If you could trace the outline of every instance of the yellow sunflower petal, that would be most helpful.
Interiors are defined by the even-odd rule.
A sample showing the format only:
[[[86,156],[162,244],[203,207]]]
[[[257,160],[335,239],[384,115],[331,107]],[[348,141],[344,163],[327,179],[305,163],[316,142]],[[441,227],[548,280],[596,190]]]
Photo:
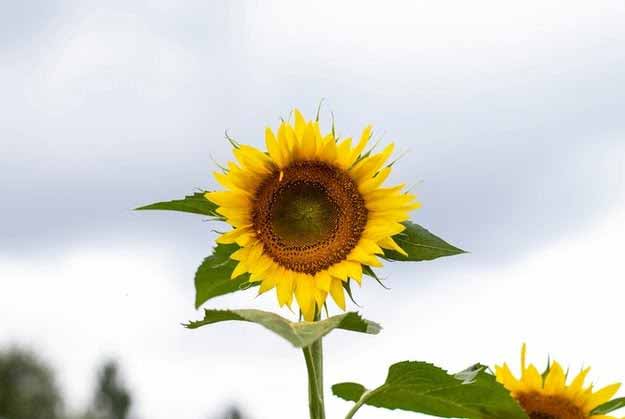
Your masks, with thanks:
[[[542,376],[534,365],[530,364],[526,370],[526,373],[523,379],[523,383],[527,391],[537,391],[543,389],[543,383]]]
[[[220,172],[213,172],[214,177],[219,184],[228,189],[243,191],[250,191],[255,190],[258,185],[259,179],[256,175],[251,176],[233,162],[229,162],[228,165],[228,173]]]
[[[357,247],[359,247],[364,251],[371,254],[380,254],[380,255],[384,253],[381,247],[373,241],[365,238],[361,238],[357,245]]]
[[[278,144],[282,157],[282,163],[284,167],[291,163],[293,158],[292,154],[293,142],[293,138],[290,130],[287,129],[287,125],[284,121],[279,127],[278,132]]]
[[[256,174],[264,175],[271,172],[273,165],[272,160],[265,154],[253,147],[245,145],[242,145],[232,151],[239,162],[245,167]]]
[[[349,160],[351,155],[350,150],[351,152],[351,146],[352,138],[346,138],[338,144],[337,149],[337,160],[336,162],[339,167],[346,169],[350,166]]]
[[[545,379],[544,384],[544,391],[549,394],[556,394],[560,393],[564,390],[566,378],[564,371],[558,362],[554,361]]]
[[[610,400],[617,392],[621,385],[620,383],[615,383],[610,385],[606,386],[592,394],[587,401],[584,406],[584,410],[587,412],[592,411],[596,407]]]
[[[367,253],[358,247],[357,247],[348,254],[347,259],[353,261],[357,262],[374,267],[379,267],[383,266],[379,259],[374,255]]]
[[[585,379],[590,371],[589,366],[580,372],[573,380],[569,386],[567,391],[571,398],[575,398],[581,393]]]
[[[313,294],[316,306],[315,308],[317,313],[321,313],[321,309],[324,305],[327,297],[328,292],[315,288],[313,290]]]
[[[250,278],[250,282],[254,282],[258,279],[264,276],[267,272],[274,264],[273,260],[268,256],[264,254],[261,254],[258,259],[257,262],[250,265],[250,269],[251,273]]]
[[[330,285],[332,278],[331,276],[327,270],[325,270],[318,272],[315,276],[315,281],[316,287],[324,291],[329,292],[330,288]]]
[[[248,272],[246,263],[241,261],[237,265],[233,271],[231,275],[231,279],[234,279]]]
[[[236,244],[240,246],[245,247],[250,245],[257,239],[256,237],[256,233],[250,229],[250,232],[242,234],[235,239]],[[219,240],[216,241],[219,242]]]
[[[251,249],[247,256],[246,261],[250,266],[257,266],[261,263],[261,259],[263,255],[263,246],[262,242],[258,241],[251,247]]]
[[[301,146],[301,158],[305,160],[313,160],[316,156],[317,144],[314,127],[312,123],[308,123],[305,128],[303,135]]]
[[[354,163],[364,150],[365,147],[371,137],[372,125],[366,126],[361,135],[359,142],[352,150],[349,156],[346,158],[345,163],[348,167],[354,164]]]
[[[344,281],[348,279],[349,275],[349,271],[348,266],[345,260],[331,266],[328,268],[328,272],[334,277],[335,277]]]
[[[249,228],[252,226],[248,224],[248,225],[237,228],[234,229],[217,237],[216,242],[223,244],[229,244],[234,243],[244,235],[250,235],[253,231]]]
[[[299,140],[303,139],[305,128],[306,130],[306,121],[304,117],[297,107],[293,112],[294,113],[295,123],[295,132]]]
[[[383,211],[391,209],[395,209],[409,207],[415,204],[415,196],[408,194],[399,194],[401,195],[391,196],[389,195],[382,199],[371,200],[367,200],[366,205],[367,209],[371,211]]]
[[[273,263],[263,276],[261,283],[259,288],[258,295],[260,295],[276,287],[279,278],[277,274],[280,268],[277,264]]]
[[[220,207],[215,211],[219,214],[227,218],[228,223],[236,227],[240,227],[248,225],[251,223],[251,215],[249,210],[245,208],[234,208]]]
[[[278,302],[281,307],[285,305],[290,306],[292,302],[294,281],[294,277],[291,271],[287,271],[283,269],[279,276],[276,286]]]
[[[364,238],[377,242],[382,239],[386,237],[391,237],[396,235],[400,233],[405,230],[405,226],[399,223],[394,222],[388,223],[373,223],[369,222],[363,234]]]
[[[377,188],[365,194],[363,194],[368,201],[384,200],[388,200],[390,198],[394,198],[400,196],[401,189],[405,188],[405,184],[399,184],[391,187]]]
[[[391,171],[391,167],[385,167],[378,172],[375,176],[368,179],[360,183],[358,187],[360,192],[364,195],[366,195],[371,192],[375,191],[388,177]]]
[[[511,372],[507,364],[502,365],[504,366],[495,366],[495,373],[497,381],[501,383],[508,391],[512,392],[516,392],[520,388],[520,384],[518,380],[514,376]]]
[[[336,278],[345,281],[349,278],[356,280],[360,285],[362,277],[362,266],[360,263],[350,260],[345,260],[332,266],[328,269],[329,273]]]
[[[385,210],[381,211],[370,211],[370,221],[372,222],[383,221],[402,222],[410,219],[410,215],[408,211],[402,210]]]
[[[277,282],[277,278],[270,276],[268,276],[263,279],[259,288],[259,292],[258,293],[259,295],[271,290],[272,289],[276,286]]]
[[[326,138],[319,152],[319,159],[322,161],[332,163],[336,160],[337,156],[337,147],[334,138],[330,136],[330,138]]]
[[[343,286],[341,280],[336,278],[332,280],[330,287],[330,293],[337,306],[343,310],[347,309],[346,308],[345,299]]]
[[[325,142],[319,153],[319,160],[323,161],[327,163],[334,163],[336,160],[337,151],[336,150],[336,144],[333,139],[330,139],[325,141]]]
[[[350,261],[345,261],[348,265],[348,267],[349,277],[353,279],[359,284],[361,284],[362,280],[363,271],[362,270],[362,265],[359,263],[354,262]]]
[[[306,321],[313,321],[316,307],[315,303],[313,278],[309,275],[302,274],[298,274],[295,285],[295,296],[301,311]]]
[[[382,166],[390,156],[394,149],[394,144],[390,143],[381,153],[368,157],[364,158],[354,165],[350,172],[351,175],[358,184],[363,183],[374,175]]]
[[[219,206],[223,207],[238,208],[236,207],[245,208],[249,208],[251,205],[251,195],[247,192],[240,190],[232,190],[228,191],[222,191],[208,192],[204,194],[207,200],[208,200]]]
[[[244,261],[247,256],[251,250],[252,247],[246,247],[248,246],[238,249],[230,255],[230,259],[238,261]]]
[[[278,167],[284,167],[283,154],[280,146],[278,141],[271,128],[267,127],[265,131],[265,141],[268,153],[272,160],[276,163]]]
[[[404,256],[408,256],[408,255],[405,250],[400,247],[391,237],[385,237],[385,238],[378,242],[378,243],[382,248],[396,251]]]
[[[313,121],[312,123],[313,127],[316,146],[315,156],[318,157],[322,147],[323,147],[324,143],[324,138],[322,134],[320,129],[319,122],[317,121]]]

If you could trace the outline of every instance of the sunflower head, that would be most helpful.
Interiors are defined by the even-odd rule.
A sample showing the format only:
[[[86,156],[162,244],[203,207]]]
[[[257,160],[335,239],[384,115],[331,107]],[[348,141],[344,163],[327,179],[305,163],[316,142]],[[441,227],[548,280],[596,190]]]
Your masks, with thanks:
[[[595,415],[591,413],[596,407],[608,401],[613,397],[620,387],[619,383],[609,385],[595,392],[592,385],[585,386],[584,382],[590,368],[585,368],[567,384],[567,374],[558,362],[553,361],[542,375],[533,364],[526,365],[526,347],[524,343],[521,353],[521,375],[517,379],[512,373],[507,364],[495,367],[497,380],[505,387],[518,402],[531,419],[617,419],[611,416]]]
[[[345,309],[344,285],[350,278],[361,284],[364,266],[380,267],[384,248],[405,253],[392,237],[405,229],[402,221],[408,220],[410,211],[419,207],[414,196],[403,191],[403,185],[383,186],[392,169],[387,162],[393,151],[393,143],[378,153],[367,147],[373,130],[367,125],[356,144],[349,138],[340,140],[332,133],[322,134],[318,121],[307,121],[297,109],[293,111],[294,123],[283,121],[275,133],[270,127],[265,130],[266,152],[247,145],[236,145],[233,152],[237,162],[230,162],[225,170],[215,173],[216,179],[225,190],[207,193],[205,197],[219,206],[218,211],[234,229],[218,237],[217,243],[236,243],[241,247],[230,256],[238,263],[232,274],[233,279],[249,272],[251,282],[260,282],[260,293],[276,288],[278,304],[291,306],[294,296],[305,319],[311,321],[321,310],[329,293],[340,308]]]

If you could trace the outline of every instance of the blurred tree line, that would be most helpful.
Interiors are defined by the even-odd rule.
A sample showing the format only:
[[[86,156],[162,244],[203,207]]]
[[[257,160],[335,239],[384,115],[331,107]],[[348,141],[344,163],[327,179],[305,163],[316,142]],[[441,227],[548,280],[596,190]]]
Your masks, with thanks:
[[[91,401],[83,412],[67,412],[62,393],[57,385],[53,370],[32,352],[15,347],[7,350],[0,350],[0,419],[132,419],[130,415],[133,399],[130,391],[123,382],[118,364],[114,361],[108,361],[102,364],[98,370],[94,391]],[[232,407],[219,417],[223,419],[244,419],[238,408]]]
[[[120,378],[118,365],[113,361],[106,362],[99,369],[92,401],[83,413],[73,414],[66,412],[62,394],[56,382],[52,369],[48,366],[32,352],[16,348],[12,348],[5,351],[0,351],[0,419],[128,419],[132,400],[129,390],[125,387]]]

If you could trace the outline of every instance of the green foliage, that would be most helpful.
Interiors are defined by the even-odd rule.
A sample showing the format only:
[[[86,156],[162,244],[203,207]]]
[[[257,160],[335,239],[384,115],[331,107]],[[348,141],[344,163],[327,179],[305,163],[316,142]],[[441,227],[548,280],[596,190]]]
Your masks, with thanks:
[[[219,214],[216,213],[217,205],[205,198],[205,192],[198,192],[194,194],[186,196],[185,198],[176,200],[159,202],[148,205],[135,208],[135,210],[164,210],[175,211],[198,214],[205,215],[213,217],[222,218]]]
[[[596,407],[596,408],[591,411],[590,415],[605,415],[620,408],[625,407],[625,397],[620,397],[622,398],[617,398],[609,401]]]
[[[231,280],[231,275],[238,262],[230,259],[230,255],[240,247],[235,244],[220,244],[216,246],[212,255],[206,258],[198,268],[195,275],[195,286],[196,292],[195,307],[198,308],[209,299],[242,290],[248,282],[249,278],[249,274],[245,274]]]
[[[190,329],[195,329],[207,325],[225,321],[244,321],[258,324],[268,329],[286,340],[296,347],[302,348],[310,345],[335,329],[340,329],[371,334],[377,334],[382,329],[377,323],[363,319],[358,313],[352,312],[339,315],[317,322],[292,322],[274,313],[250,309],[242,310],[205,310],[205,316],[203,320],[190,322],[184,326]]]
[[[62,397],[54,379],[52,371],[39,359],[29,352],[18,349],[11,349],[5,352],[0,352],[0,417],[11,419],[56,419],[62,416]]]
[[[335,395],[346,400],[368,405],[390,409],[398,409],[442,417],[481,419],[527,419],[527,416],[504,388],[497,382],[493,376],[484,372],[484,366],[476,365],[454,376],[433,365],[423,362],[404,361],[391,366],[385,383],[376,389],[368,391],[359,383],[344,383],[333,385],[332,390]]]
[[[94,403],[95,411],[97,417],[109,419],[125,419],[128,417],[132,401],[132,398],[129,392],[121,382],[119,375],[119,368],[115,362],[107,362],[102,367],[99,373]]]
[[[387,250],[384,251],[384,257],[391,260],[400,261],[419,261],[432,260],[440,257],[457,255],[467,252],[450,244],[431,233],[426,229],[410,221],[402,223],[407,227],[404,231],[392,237],[406,252],[409,256],[405,256],[395,251]]]

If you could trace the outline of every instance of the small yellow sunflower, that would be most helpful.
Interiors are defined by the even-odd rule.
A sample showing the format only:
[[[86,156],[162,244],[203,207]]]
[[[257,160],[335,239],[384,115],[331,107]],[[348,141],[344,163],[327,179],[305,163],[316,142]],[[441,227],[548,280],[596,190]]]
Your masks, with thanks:
[[[550,364],[546,373],[542,376],[533,364],[526,366],[526,347],[524,343],[521,353],[521,376],[518,380],[511,372],[507,364],[496,366],[496,378],[511,394],[518,402],[531,419],[617,419],[612,416],[590,414],[596,407],[608,401],[613,397],[620,387],[619,383],[609,385],[597,391],[593,391],[593,385],[585,387],[584,382],[590,368],[585,368],[567,385],[567,375],[559,363],[555,362]]]
[[[248,145],[235,145],[233,153],[238,162],[230,162],[225,170],[213,175],[226,190],[206,193],[206,198],[219,206],[217,210],[234,229],[218,237],[217,243],[236,243],[241,247],[230,256],[238,263],[232,274],[232,279],[249,272],[251,282],[260,282],[260,293],[276,288],[278,304],[291,306],[294,295],[305,320],[312,321],[321,310],[329,292],[340,309],[345,309],[344,282],[351,278],[361,284],[364,266],[382,267],[379,257],[385,248],[406,254],[392,237],[405,229],[402,221],[408,220],[410,211],[419,207],[414,196],[402,191],[403,185],[382,187],[391,171],[391,165],[386,163],[393,151],[393,143],[377,154],[365,149],[373,131],[370,125],[365,128],[357,144],[353,145],[351,137],[339,141],[332,132],[322,135],[318,121],[307,121],[296,108],[293,123],[281,122],[276,134],[268,127],[265,132],[266,153]]]

